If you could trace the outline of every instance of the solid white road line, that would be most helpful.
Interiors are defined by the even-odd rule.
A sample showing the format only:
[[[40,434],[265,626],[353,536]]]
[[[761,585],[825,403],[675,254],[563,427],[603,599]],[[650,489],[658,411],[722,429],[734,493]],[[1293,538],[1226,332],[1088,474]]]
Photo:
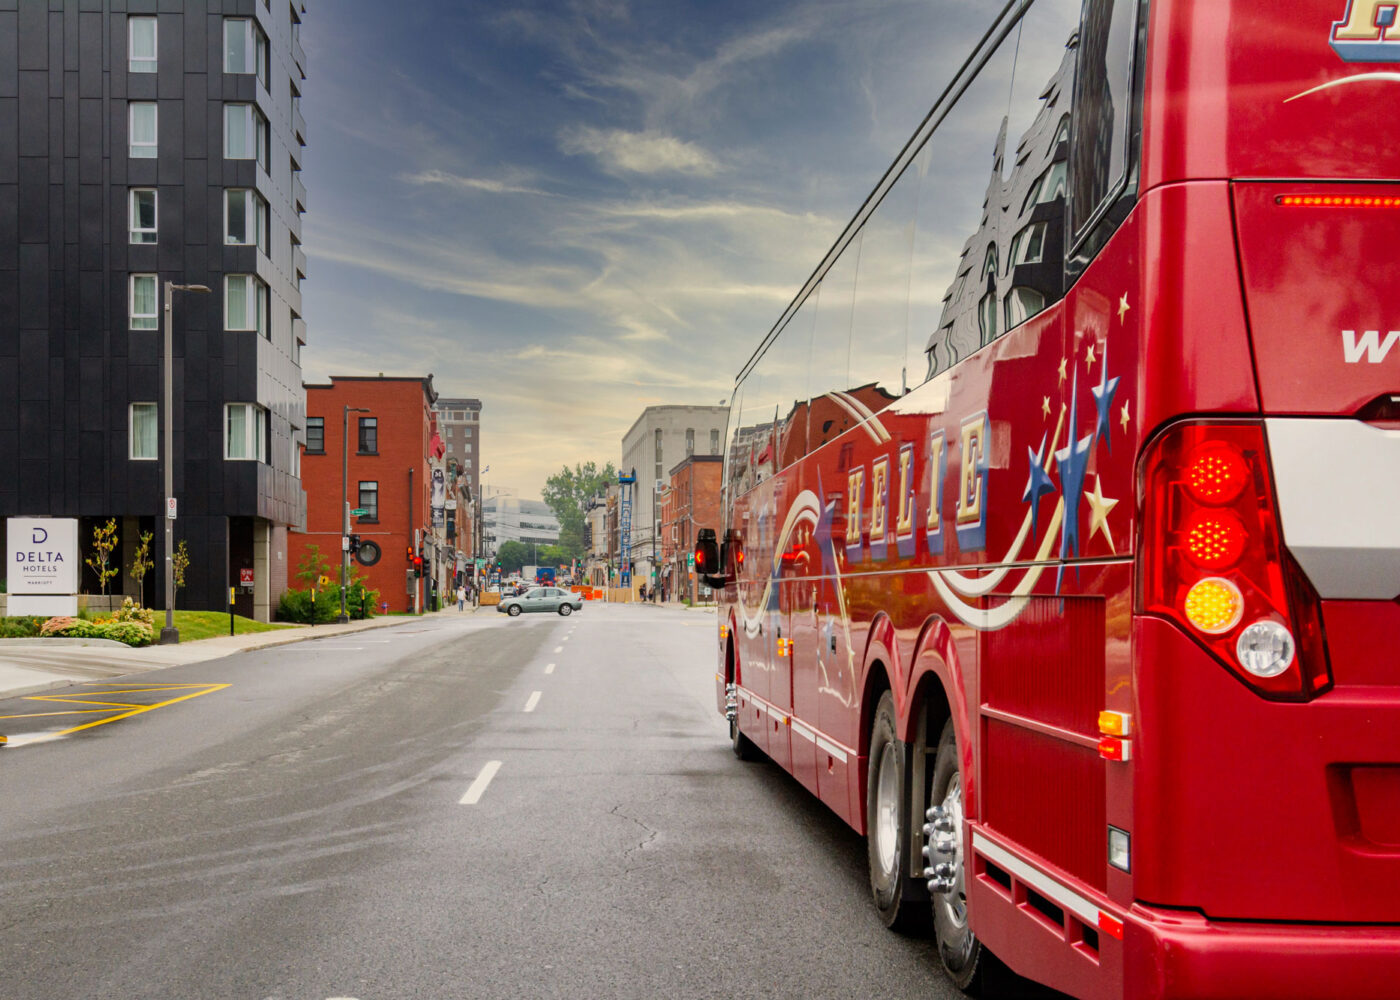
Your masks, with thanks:
[[[525,705],[523,711],[527,713],[534,711],[543,693],[539,691],[533,691]]]
[[[490,761],[482,769],[458,803],[464,805],[474,805],[480,800],[501,765],[501,761]]]
[[[555,671],[556,664],[551,662],[546,667],[544,672],[547,674],[551,674]]]

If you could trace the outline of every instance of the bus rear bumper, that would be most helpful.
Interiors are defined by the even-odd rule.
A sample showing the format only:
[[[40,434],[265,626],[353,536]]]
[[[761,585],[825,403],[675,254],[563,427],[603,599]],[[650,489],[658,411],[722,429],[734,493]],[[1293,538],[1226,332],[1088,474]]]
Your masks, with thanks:
[[[1199,915],[1134,906],[1125,920],[1125,979],[1123,996],[1151,1000],[1239,1000],[1248,996],[1276,1000],[1392,1000],[1400,995],[1400,925],[1338,926],[1211,921]]]

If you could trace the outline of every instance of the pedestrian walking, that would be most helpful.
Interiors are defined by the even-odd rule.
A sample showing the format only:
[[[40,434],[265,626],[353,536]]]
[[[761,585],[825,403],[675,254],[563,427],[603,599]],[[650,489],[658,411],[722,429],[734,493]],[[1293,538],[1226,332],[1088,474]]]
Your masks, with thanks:
[[[464,611],[467,595],[465,585],[457,587],[457,600],[458,612]]]

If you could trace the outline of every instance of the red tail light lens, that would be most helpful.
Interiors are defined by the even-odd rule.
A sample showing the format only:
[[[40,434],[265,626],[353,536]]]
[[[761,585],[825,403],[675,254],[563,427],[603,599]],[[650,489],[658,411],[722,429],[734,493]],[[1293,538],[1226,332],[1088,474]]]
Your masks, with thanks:
[[[1185,544],[1187,553],[1192,562],[1205,569],[1214,570],[1225,569],[1236,564],[1244,553],[1248,540],[1248,533],[1239,517],[1229,510],[1209,510],[1199,512],[1192,516],[1186,527]]]
[[[1307,700],[1330,684],[1318,600],[1283,548],[1262,424],[1256,422],[1179,424],[1159,437],[1142,461],[1139,502],[1142,513],[1138,610],[1173,620],[1253,689],[1269,698]]]
[[[1215,441],[1206,443],[1195,449],[1189,457],[1185,477],[1187,486],[1193,497],[1203,504],[1214,505],[1227,504],[1237,498],[1249,481],[1250,470],[1243,456],[1234,448],[1223,442]]]

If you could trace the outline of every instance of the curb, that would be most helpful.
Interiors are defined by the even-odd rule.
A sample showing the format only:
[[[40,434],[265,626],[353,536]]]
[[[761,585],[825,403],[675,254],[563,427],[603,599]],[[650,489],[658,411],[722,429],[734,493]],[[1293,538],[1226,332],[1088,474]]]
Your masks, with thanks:
[[[384,616],[341,625],[303,626],[263,633],[245,633],[244,636],[259,636],[257,641],[227,649],[203,647],[214,655],[165,663],[132,661],[129,671],[108,678],[111,683],[118,683],[124,678],[155,671],[216,660],[243,653],[320,639],[347,635],[414,622],[444,614],[466,614],[475,612],[453,611],[430,612],[415,616]],[[0,691],[0,700],[22,697],[91,682],[82,677],[63,677],[58,679]],[[194,640],[177,645],[199,651],[203,643],[229,638],[223,635],[205,640]],[[53,643],[53,639],[35,639],[34,643]]]

